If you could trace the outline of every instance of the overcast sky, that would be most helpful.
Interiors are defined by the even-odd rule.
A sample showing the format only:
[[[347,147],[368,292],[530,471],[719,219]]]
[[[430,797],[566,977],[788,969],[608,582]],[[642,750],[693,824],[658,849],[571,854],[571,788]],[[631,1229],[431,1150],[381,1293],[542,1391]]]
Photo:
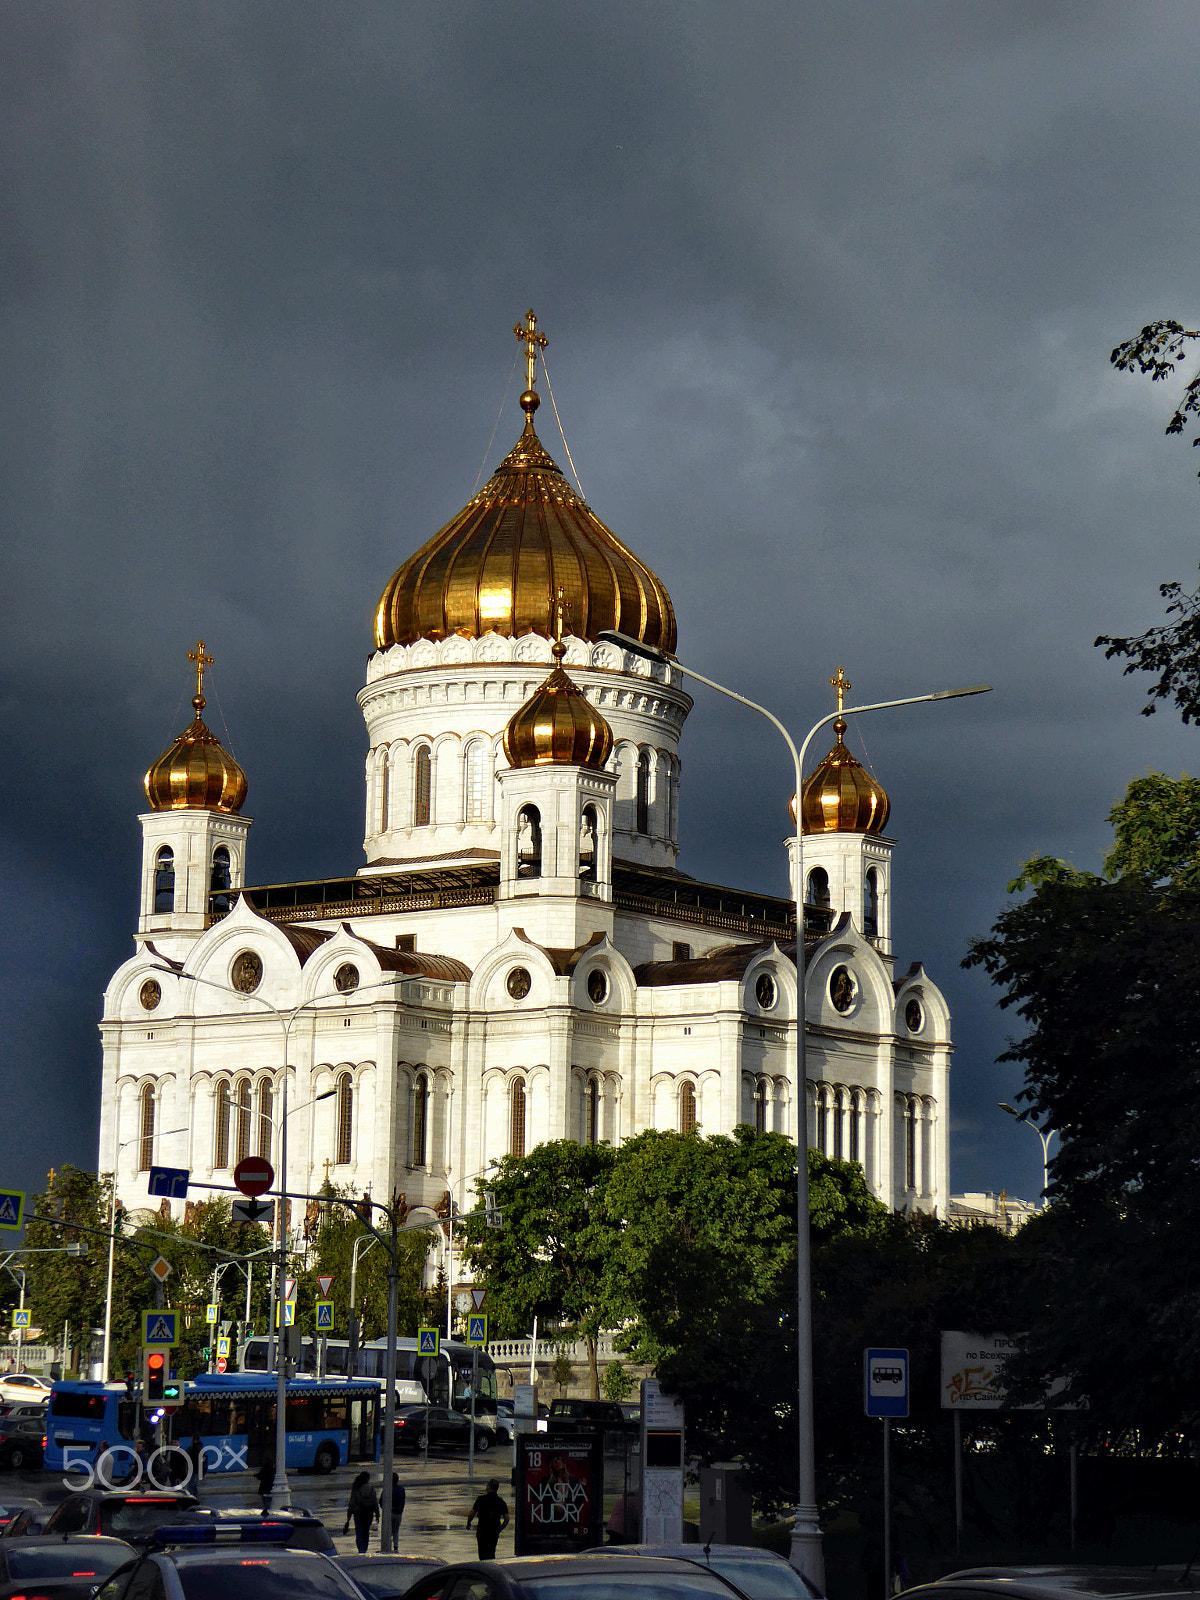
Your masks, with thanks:
[[[1139,772],[1195,770],[1197,738],[1170,713],[1139,717],[1145,689],[1091,647],[1097,632],[1135,632],[1159,619],[1158,582],[1193,579],[1199,554],[1197,458],[1162,432],[1176,392],[1111,370],[1109,349],[1154,316],[1200,316],[1195,188],[1200,111],[1187,79],[1200,45],[1195,4],[877,4],[450,3],[39,4],[0,13],[0,514],[3,518],[3,868],[0,1184],[37,1186],[52,1162],[95,1163],[101,991],[136,926],[142,772],[189,720],[187,650],[201,635],[215,657],[207,719],[248,770],[251,883],[346,874],[361,864],[364,728],[357,706],[377,597],[394,568],[459,508],[519,434],[512,324],[532,305],[549,337],[549,378],[588,503],[659,573],[675,600],[681,659],[769,705],[800,734],[826,710],[837,665],[866,700],[989,681],[992,696],[862,719],[851,741],[889,790],[897,849],[893,931],[899,963],[922,959],[954,1011],[952,1186],[1037,1194],[1038,1139],[995,1109],[1020,1083],[994,1061],[1011,1026],[981,975],[959,970],[969,936],[987,931],[1021,860],[1043,851],[1098,867],[1110,806]],[[720,883],[785,892],[789,763],[782,743],[759,720],[699,688],[683,741],[682,869]],[[566,467],[549,405],[539,431]]]

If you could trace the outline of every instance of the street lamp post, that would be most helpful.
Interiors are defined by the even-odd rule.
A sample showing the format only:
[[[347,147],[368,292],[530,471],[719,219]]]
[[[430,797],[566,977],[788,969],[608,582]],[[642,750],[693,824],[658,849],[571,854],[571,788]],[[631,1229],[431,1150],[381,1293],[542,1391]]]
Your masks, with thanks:
[[[109,1235],[108,1248],[104,1335],[102,1355],[102,1381],[107,1383],[110,1379],[111,1324],[114,1271],[116,1190],[118,1172],[114,1170],[110,1199],[108,1226]],[[120,1153],[131,1144],[140,1142],[142,1135],[137,1135],[118,1144],[114,1158],[114,1169],[118,1169]],[[165,1138],[178,1133],[185,1133],[191,1131],[186,1127],[166,1131],[158,1137]]]
[[[804,930],[803,825],[801,803],[804,759],[811,740],[822,728],[842,716],[988,692],[990,686],[974,686],[846,707],[823,716],[810,729],[798,750],[785,725],[768,709],[680,662],[676,657],[616,631],[602,631],[597,637],[645,659],[675,666],[680,672],[765,717],[783,737],[793,760],[797,815],[794,897],[795,904],[797,993],[794,1056],[797,1123],[797,1325],[799,1470],[797,1503],[790,1555],[791,1564],[824,1593],[824,1566],[816,1493],[813,1387],[811,1259],[807,1149],[806,1015]]]
[[[1047,1127],[1044,1128],[1031,1120],[1028,1111],[1022,1112],[1006,1102],[999,1102],[999,1108],[1030,1128],[1038,1135],[1042,1145],[1043,1165],[1042,1202],[1043,1210],[1047,1206],[1048,1172],[1048,1156],[1049,1142],[1054,1130]]]

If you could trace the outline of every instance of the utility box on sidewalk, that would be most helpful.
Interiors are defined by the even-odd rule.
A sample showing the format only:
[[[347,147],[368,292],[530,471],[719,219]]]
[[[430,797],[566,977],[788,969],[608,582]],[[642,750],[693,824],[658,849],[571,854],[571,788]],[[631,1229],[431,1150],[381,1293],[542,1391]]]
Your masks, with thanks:
[[[700,1503],[699,1540],[701,1544],[747,1544],[751,1542],[752,1511],[750,1495],[740,1463],[718,1463],[700,1470]]]

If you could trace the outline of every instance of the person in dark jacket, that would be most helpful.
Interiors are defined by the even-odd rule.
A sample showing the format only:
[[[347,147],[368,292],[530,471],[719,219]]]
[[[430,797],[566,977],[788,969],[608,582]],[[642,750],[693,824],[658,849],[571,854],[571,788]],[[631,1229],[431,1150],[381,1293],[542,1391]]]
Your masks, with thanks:
[[[398,1542],[401,1523],[406,1501],[406,1491],[399,1479],[398,1474],[392,1474],[391,1523],[391,1547],[393,1552],[398,1551]]]
[[[495,1478],[487,1480],[486,1493],[477,1498],[467,1518],[467,1528],[475,1520],[477,1524],[476,1533],[479,1559],[483,1561],[495,1559],[498,1536],[509,1520],[508,1506],[498,1494],[499,1482]]]
[[[356,1547],[360,1555],[367,1552],[372,1523],[380,1519],[380,1509],[375,1489],[371,1486],[369,1472],[363,1471],[354,1478],[348,1502],[346,1520],[343,1533],[348,1534],[352,1519],[354,1524]]]
[[[273,1455],[268,1455],[264,1460],[256,1476],[259,1488],[262,1512],[267,1513],[271,1508],[270,1503],[275,1477],[275,1461]]]

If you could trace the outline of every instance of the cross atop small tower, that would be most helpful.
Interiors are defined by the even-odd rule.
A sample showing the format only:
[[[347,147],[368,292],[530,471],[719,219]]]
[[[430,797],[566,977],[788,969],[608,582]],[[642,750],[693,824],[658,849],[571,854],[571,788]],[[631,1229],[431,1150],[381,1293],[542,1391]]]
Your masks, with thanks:
[[[214,657],[206,654],[203,639],[197,641],[195,649],[188,652],[187,659],[196,665],[196,698],[202,708],[204,703],[203,690],[203,678],[205,668],[214,664]]]
[[[845,676],[843,667],[839,666],[836,675],[829,680],[837,695],[837,708],[839,713],[843,710],[844,696],[852,689],[852,684]]]
[[[533,391],[537,353],[548,345],[548,338],[538,330],[536,316],[532,308],[526,314],[525,323],[515,325],[513,331],[516,337],[526,344],[526,391]]]

